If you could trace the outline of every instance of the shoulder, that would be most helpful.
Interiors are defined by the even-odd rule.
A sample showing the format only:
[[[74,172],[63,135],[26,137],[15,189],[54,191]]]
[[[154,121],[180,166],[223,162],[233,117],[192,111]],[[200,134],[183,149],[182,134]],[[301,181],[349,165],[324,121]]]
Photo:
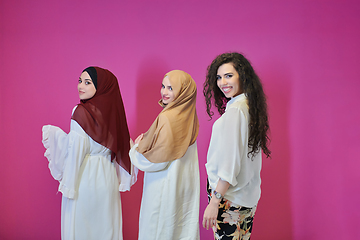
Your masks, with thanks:
[[[234,124],[244,123],[248,121],[249,117],[249,115],[247,105],[246,105],[239,103],[234,103],[226,109],[225,113],[215,122],[218,124],[224,125],[226,126]]]
[[[72,115],[72,119],[77,120],[79,120],[87,117],[91,117],[91,115],[89,111],[82,104],[78,104],[78,105],[74,107]]]
[[[248,110],[247,98],[243,97],[244,98],[239,98],[239,99],[233,102],[227,106],[227,109],[234,108],[236,108],[242,110]]]
[[[243,112],[248,110],[243,106],[235,104],[227,108],[225,112],[222,116],[221,118],[236,117],[240,117],[241,115],[245,115],[245,112]]]
[[[72,115],[73,115],[78,106],[77,104],[73,109],[72,111]]]
[[[242,98],[237,101],[233,102],[232,104],[228,105],[224,114],[225,115],[226,113],[231,114],[240,114],[246,116],[248,115],[249,110],[246,98]]]
[[[158,125],[165,125],[171,121],[171,117],[172,117],[170,113],[169,115],[169,111],[165,112],[161,112],[158,116],[157,118],[158,122]]]
[[[80,136],[85,137],[89,136],[87,134],[77,121],[73,119],[71,119],[71,131],[69,132],[74,133],[75,133]]]

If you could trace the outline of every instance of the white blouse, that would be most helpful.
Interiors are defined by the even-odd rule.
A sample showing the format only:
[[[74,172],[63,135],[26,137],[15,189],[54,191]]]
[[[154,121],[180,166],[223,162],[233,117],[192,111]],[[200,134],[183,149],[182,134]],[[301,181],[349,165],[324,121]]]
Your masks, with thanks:
[[[260,175],[262,160],[261,151],[252,158],[247,154],[250,150],[248,146],[249,124],[250,119],[247,102],[247,97],[243,93],[230,100],[227,104],[225,112],[213,125],[212,134],[208,151],[206,167],[210,186],[214,191],[220,178],[230,184],[229,188],[223,197],[241,206],[248,207],[253,207],[259,202],[261,191],[260,187],[261,181]]]

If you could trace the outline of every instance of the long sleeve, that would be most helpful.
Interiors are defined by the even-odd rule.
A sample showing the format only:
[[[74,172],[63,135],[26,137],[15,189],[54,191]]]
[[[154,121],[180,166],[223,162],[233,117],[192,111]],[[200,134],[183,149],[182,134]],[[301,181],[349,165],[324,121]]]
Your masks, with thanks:
[[[129,154],[131,161],[134,166],[142,171],[147,172],[153,172],[160,171],[166,168],[169,163],[170,162],[154,163],[153,163],[147,160],[143,155],[136,151],[138,144],[135,144],[130,150]]]
[[[207,159],[206,167],[209,183],[212,189],[216,189],[219,179],[226,181],[231,184],[223,197],[242,206],[251,207],[257,204],[261,193],[261,180],[260,175],[262,159],[261,158],[261,151],[253,157],[247,155],[250,150],[248,146],[249,130],[249,122],[250,118],[245,94],[241,94],[228,102],[225,113],[214,123]]]
[[[242,111],[236,108],[230,108],[224,113],[222,117],[217,120],[213,127],[212,135],[208,153],[208,163],[206,164],[207,170],[211,172],[213,177],[217,176],[216,182],[220,178],[228,182],[233,186],[238,185],[237,177],[241,168],[241,163],[240,159],[246,154],[247,148],[246,141],[243,140],[247,137],[247,122],[245,116]]]
[[[115,166],[116,164],[116,169],[119,182],[119,191],[123,192],[126,191],[130,191],[130,187],[137,181],[138,169],[132,163],[131,166],[131,174],[130,174],[124,169],[115,161],[114,162]]]

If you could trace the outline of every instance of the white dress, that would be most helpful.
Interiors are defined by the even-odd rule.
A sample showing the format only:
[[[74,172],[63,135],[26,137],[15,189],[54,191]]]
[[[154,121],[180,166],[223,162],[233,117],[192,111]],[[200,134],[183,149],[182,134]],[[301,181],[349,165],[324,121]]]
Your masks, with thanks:
[[[197,150],[196,142],[189,147],[185,155],[181,158],[173,161],[162,163],[152,163],[146,159],[143,155],[136,151],[137,144],[132,147],[130,151],[130,157],[132,162],[136,167],[145,172],[144,177],[143,191],[139,221],[139,240],[195,240],[200,239],[199,234],[199,209],[200,187],[199,170]]]
[[[111,161],[111,151],[107,148],[97,143],[89,137],[76,121],[71,120],[71,129],[69,134],[67,134],[59,128],[54,126],[49,125],[43,126],[43,143],[46,149],[45,155],[49,161],[49,168],[53,177],[60,182],[59,190],[62,194],[61,219],[61,238],[64,239],[88,240],[92,239],[96,240],[103,239],[115,240],[122,239],[122,224],[121,203],[119,191],[124,191],[129,190],[131,185],[136,181],[136,174],[130,175],[114,161]]]

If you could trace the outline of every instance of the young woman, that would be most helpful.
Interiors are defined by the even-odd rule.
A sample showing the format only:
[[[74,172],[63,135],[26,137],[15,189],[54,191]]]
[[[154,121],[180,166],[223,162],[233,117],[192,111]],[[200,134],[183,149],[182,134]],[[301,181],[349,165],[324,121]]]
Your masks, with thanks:
[[[82,72],[78,82],[78,88],[80,103],[74,108],[71,120],[71,128],[68,135],[57,127],[49,125],[42,126],[43,143],[46,150],[45,155],[49,161],[49,168],[53,177],[60,182],[59,190],[62,194],[61,221],[61,239],[122,239],[122,225],[121,206],[119,190],[124,191],[129,190],[131,185],[136,181],[136,173],[131,176],[132,168],[128,155],[130,139],[122,100],[117,79],[110,71],[97,67],[89,67]]]
[[[130,150],[131,161],[136,167],[145,172],[139,223],[139,240],[166,240],[187,239],[192,240],[199,239],[199,197],[200,191],[198,158],[196,141],[199,127],[196,111],[196,84],[189,74],[179,70],[175,70],[166,74],[162,82],[161,94],[162,98],[159,102],[163,109],[145,134],[141,134],[135,141],[135,145]]]
[[[215,239],[250,239],[254,215],[260,196],[260,174],[262,159],[262,151],[268,158],[271,152],[268,148],[269,139],[268,134],[269,127],[266,101],[261,82],[247,59],[241,54],[235,52],[221,54],[215,58],[209,67],[203,92],[206,100],[207,112],[210,117],[214,114],[211,110],[212,100],[221,117],[214,123],[208,153],[206,166],[208,177],[208,189],[209,203],[204,212],[203,225],[206,229],[213,228]]]

